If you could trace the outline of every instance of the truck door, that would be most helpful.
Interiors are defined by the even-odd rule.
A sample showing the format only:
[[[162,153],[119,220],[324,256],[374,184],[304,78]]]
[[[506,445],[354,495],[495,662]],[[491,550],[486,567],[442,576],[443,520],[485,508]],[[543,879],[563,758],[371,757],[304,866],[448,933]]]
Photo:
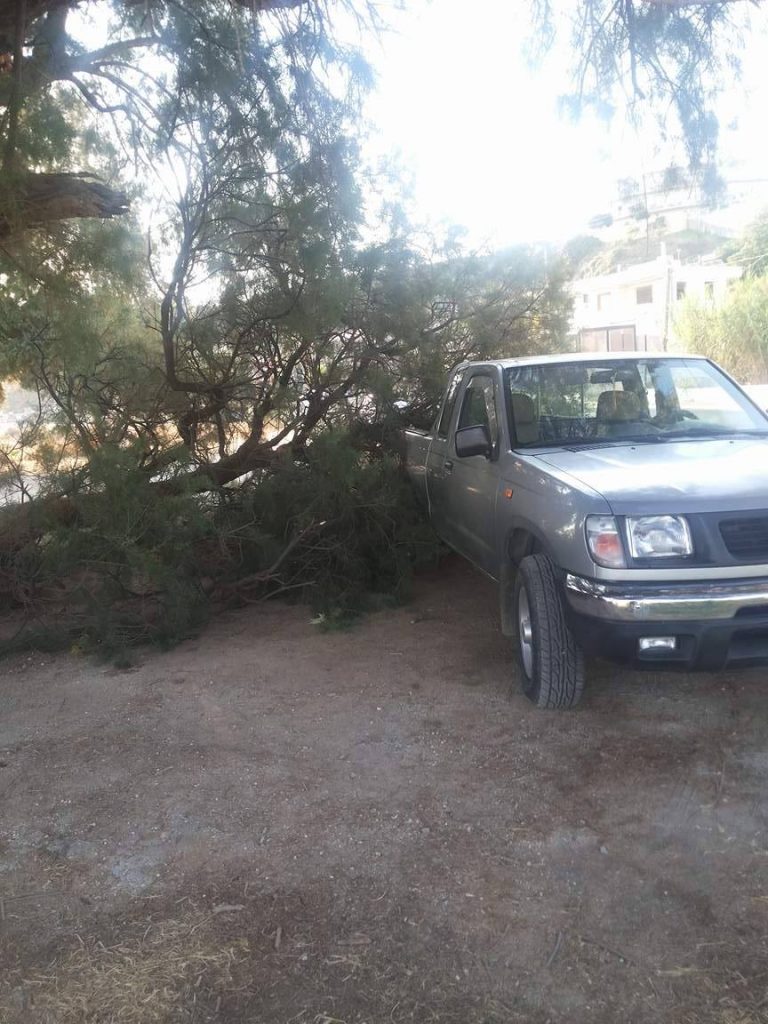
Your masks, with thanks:
[[[454,546],[454,539],[450,534],[447,514],[449,499],[450,478],[456,455],[452,457],[449,450],[449,437],[453,437],[453,424],[457,398],[464,371],[458,369],[449,381],[440,415],[435,429],[426,460],[427,492],[428,496],[431,522],[439,536],[447,543]]]
[[[487,427],[493,446],[491,459],[481,455],[462,458],[456,457],[452,431],[450,459],[453,463],[447,515],[448,521],[447,528],[452,538],[452,545],[480,568],[492,575],[497,571],[495,544],[495,509],[498,484],[498,458],[500,439],[498,405],[494,378],[486,371],[479,371],[470,377],[464,390],[455,429],[483,425]]]

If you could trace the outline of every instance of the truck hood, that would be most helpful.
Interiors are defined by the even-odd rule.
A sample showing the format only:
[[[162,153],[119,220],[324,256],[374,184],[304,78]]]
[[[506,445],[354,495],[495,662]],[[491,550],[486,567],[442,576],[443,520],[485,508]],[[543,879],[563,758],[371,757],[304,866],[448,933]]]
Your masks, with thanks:
[[[629,444],[590,449],[549,451],[538,456],[539,460],[603,496],[616,514],[635,514],[671,512],[737,511],[768,507],[768,439],[697,439],[670,442]]]

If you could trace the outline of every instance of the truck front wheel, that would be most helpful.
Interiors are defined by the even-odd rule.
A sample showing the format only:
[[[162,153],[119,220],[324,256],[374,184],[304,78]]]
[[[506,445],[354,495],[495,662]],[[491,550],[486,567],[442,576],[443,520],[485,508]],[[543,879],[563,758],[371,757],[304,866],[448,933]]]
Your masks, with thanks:
[[[566,622],[554,566],[550,558],[542,554],[531,554],[522,559],[515,579],[514,602],[519,661],[523,679],[523,692],[537,707],[545,709],[563,709],[575,706],[581,698],[584,684],[584,658]]]

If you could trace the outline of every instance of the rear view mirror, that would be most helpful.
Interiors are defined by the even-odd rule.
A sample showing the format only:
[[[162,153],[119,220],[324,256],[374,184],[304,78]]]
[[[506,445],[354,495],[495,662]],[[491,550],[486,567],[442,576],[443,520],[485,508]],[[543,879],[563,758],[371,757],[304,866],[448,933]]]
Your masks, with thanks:
[[[492,445],[490,436],[487,426],[483,425],[464,427],[456,431],[455,439],[456,455],[461,458],[479,455],[489,457],[492,451]]]
[[[587,383],[588,379],[587,367],[576,364],[566,364],[561,366],[556,366],[552,368],[552,378],[561,387],[579,387]]]

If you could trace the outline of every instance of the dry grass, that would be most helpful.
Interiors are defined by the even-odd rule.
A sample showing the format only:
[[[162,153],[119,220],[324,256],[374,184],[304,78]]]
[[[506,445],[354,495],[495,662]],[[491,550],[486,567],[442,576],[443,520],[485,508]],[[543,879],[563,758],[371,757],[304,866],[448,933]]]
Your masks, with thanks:
[[[354,1021],[484,1024],[562,1019],[498,1002],[486,991],[469,1000],[451,984],[452,973],[443,967],[434,974],[413,972],[412,947],[402,947],[392,932],[384,943],[363,944],[366,937],[328,920],[329,907],[309,903],[285,940],[282,923],[291,923],[291,907],[282,904],[278,919],[266,913],[238,916],[222,924],[217,910],[240,911],[240,904],[222,904],[211,912],[191,908],[181,919],[158,920],[142,933],[134,920],[130,937],[116,944],[89,939],[70,946],[44,967],[19,969],[0,981],[0,1023],[5,1024],[189,1024],[217,1020],[301,1020],[307,1024],[350,1024]],[[654,972],[652,1010],[657,1017],[631,1015],[646,987],[638,965],[624,964],[628,1016],[574,1015],[573,1021],[654,1019],[675,1024],[768,1024],[768,948],[762,942],[706,942],[690,958],[695,963],[671,965]],[[591,972],[606,960],[596,959],[595,946],[573,945],[567,966],[576,967],[581,957]],[[317,921],[328,924],[317,933]]]
[[[693,1009],[680,1013],[679,1024],[768,1024],[768,945],[762,942],[732,942],[721,940],[704,944],[702,966],[697,968],[681,968],[666,973],[671,978],[685,979],[686,985],[676,993],[680,1004],[689,1003]]]
[[[151,926],[137,941],[112,946],[90,941],[54,960],[45,969],[26,972],[6,982],[4,996],[0,996],[0,1020],[32,1022],[39,1024],[165,1024],[190,1019],[202,999],[215,1010],[221,994],[233,985],[232,969],[248,955],[248,942],[243,939],[223,945],[205,933],[206,917],[198,920],[168,921]]]

